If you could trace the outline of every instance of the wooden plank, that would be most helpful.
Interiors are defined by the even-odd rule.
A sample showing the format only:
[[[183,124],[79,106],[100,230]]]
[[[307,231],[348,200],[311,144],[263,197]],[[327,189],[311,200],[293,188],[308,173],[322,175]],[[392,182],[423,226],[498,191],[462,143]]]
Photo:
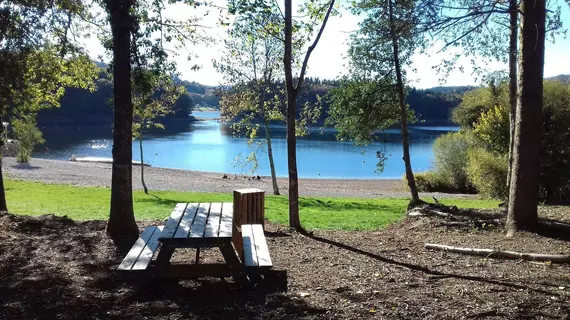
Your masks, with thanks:
[[[165,226],[159,226],[153,234],[142,251],[137,261],[133,266],[131,270],[145,270],[152,259],[152,258],[158,247],[159,243],[159,237]]]
[[[260,267],[271,267],[273,266],[265,236],[264,235],[263,226],[260,224],[255,224],[251,226],[253,235],[256,253],[257,253],[258,265]]]
[[[231,203],[223,203],[222,205],[222,209],[220,225],[219,233],[218,237],[223,238],[231,238],[232,236],[233,211],[233,204]]]
[[[210,209],[210,203],[200,203],[198,210],[190,231],[189,238],[200,238],[204,236],[205,227],[207,219]]]
[[[265,221],[264,222],[265,212],[265,196],[264,194],[262,198],[261,196],[261,218],[260,216],[261,222],[260,221],[261,225],[262,223],[263,229],[265,229],[265,225],[264,227]]]
[[[191,227],[195,217],[198,210],[198,203],[189,203],[187,207],[184,212],[183,216],[173,237],[177,239],[183,238],[187,238],[189,234]]]
[[[241,229],[242,233],[244,258],[243,256],[246,267],[257,267],[258,263],[257,254],[254,242],[254,236],[251,225],[242,225]]]
[[[248,210],[247,212],[248,216],[246,223],[250,224],[252,223],[254,208],[254,200],[253,202],[254,197],[253,194],[247,194],[247,198]]]
[[[178,203],[172,212],[169,218],[164,227],[163,231],[160,236],[161,239],[169,239],[173,237],[179,224],[187,205],[186,203]]]
[[[222,203],[212,203],[210,209],[210,213],[206,224],[204,236],[206,238],[217,238],[219,233],[220,225],[220,220],[222,209]]]
[[[145,246],[148,241],[157,228],[154,226],[150,226],[145,228],[133,246],[127,254],[117,269],[120,270],[131,270],[132,266],[136,262]]]

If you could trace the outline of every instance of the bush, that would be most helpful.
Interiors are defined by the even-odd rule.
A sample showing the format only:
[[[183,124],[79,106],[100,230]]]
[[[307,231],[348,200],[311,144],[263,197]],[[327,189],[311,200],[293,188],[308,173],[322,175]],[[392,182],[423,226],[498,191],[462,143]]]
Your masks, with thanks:
[[[509,150],[510,136],[510,129],[509,108],[504,105],[498,105],[481,114],[478,121],[474,125],[473,133],[476,138],[485,145],[485,147],[500,154],[508,154]]]
[[[497,105],[509,105],[508,87],[505,83],[498,85],[491,84],[487,87],[474,89],[465,93],[459,106],[452,111],[452,120],[456,123],[460,125],[462,129],[472,129],[475,124],[479,119],[480,115]]]
[[[22,120],[18,119],[13,122],[13,131],[17,140],[19,141],[19,148],[18,152],[16,156],[16,161],[20,163],[27,163],[29,160],[36,144],[40,144],[44,142],[42,135],[42,133],[36,126],[35,120],[25,119]]]
[[[473,191],[472,185],[469,181],[466,169],[468,160],[468,151],[472,145],[472,139],[469,134],[458,132],[456,133],[448,133],[441,136],[435,140],[433,148],[434,155],[433,168],[433,175],[438,176],[432,180],[447,184],[447,188],[460,192],[464,192],[468,193]]]
[[[426,172],[414,173],[416,184],[416,186],[419,192],[438,192],[453,193],[458,191],[450,185],[448,181],[446,181],[439,175],[433,172]],[[404,181],[407,187],[407,181],[404,175]]]
[[[483,148],[476,148],[468,151],[468,160],[467,169],[468,177],[479,193],[485,196],[493,198],[504,199],[507,197],[508,193],[506,181],[508,170],[508,155],[499,155],[496,153],[488,151]]]

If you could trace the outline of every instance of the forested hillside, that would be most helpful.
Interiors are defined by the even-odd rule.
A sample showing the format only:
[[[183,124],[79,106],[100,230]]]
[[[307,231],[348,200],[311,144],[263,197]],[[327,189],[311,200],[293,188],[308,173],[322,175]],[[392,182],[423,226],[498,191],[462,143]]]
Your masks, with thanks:
[[[61,100],[61,107],[44,110],[38,115],[38,123],[43,126],[72,123],[79,125],[112,124],[112,108],[110,103],[112,98],[112,82],[107,73],[102,67],[97,84],[97,90],[90,92],[84,89],[68,88]],[[464,93],[476,87],[470,86],[441,86],[427,89],[419,89],[411,88],[408,92],[408,97],[407,101],[419,120],[423,121],[427,124],[444,124],[451,123],[451,114],[453,109],[459,105]],[[207,86],[196,82],[180,81],[188,93],[180,97],[175,108],[177,112],[164,119],[191,119],[189,114],[194,107],[219,108],[219,98],[216,93],[217,87]],[[338,81],[307,78],[307,88],[299,98],[300,106],[307,102],[315,103],[319,95],[322,99],[322,115],[317,124],[322,125],[327,115],[328,107],[327,95],[330,89],[338,85]],[[561,75],[550,78],[566,83],[570,82],[570,75]]]

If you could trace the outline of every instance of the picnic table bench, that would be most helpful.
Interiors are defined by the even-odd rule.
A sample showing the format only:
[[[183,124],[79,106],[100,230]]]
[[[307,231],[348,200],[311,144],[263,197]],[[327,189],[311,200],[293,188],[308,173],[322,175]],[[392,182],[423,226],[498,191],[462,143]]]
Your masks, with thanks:
[[[238,232],[238,227],[233,221],[233,203],[178,203],[171,214],[164,226],[152,226],[146,227],[119,266],[117,270],[133,274],[161,278],[194,278],[206,276],[221,277],[231,276],[237,281],[242,281],[247,277],[261,275],[273,267],[262,226],[258,224],[241,225],[242,240],[237,246],[231,237]],[[196,254],[195,264],[171,264],[170,260],[176,248],[196,248]],[[200,248],[219,248],[226,263],[210,264],[199,264]],[[239,259],[238,252],[243,252],[243,260]],[[156,259],[152,259],[157,251]]]

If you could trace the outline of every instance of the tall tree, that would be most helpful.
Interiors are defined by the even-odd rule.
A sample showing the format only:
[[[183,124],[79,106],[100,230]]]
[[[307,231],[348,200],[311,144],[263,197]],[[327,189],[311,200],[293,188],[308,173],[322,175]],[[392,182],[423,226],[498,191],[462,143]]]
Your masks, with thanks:
[[[111,38],[107,37],[105,43],[107,47],[112,49],[114,91],[113,95],[114,109],[113,165],[111,189],[111,201],[110,216],[107,227],[108,234],[115,239],[132,239],[138,235],[138,228],[135,222],[132,200],[132,139],[133,131],[132,70],[134,65],[136,70],[147,68],[161,72],[167,70],[174,70],[175,64],[169,61],[165,43],[171,43],[175,50],[184,47],[187,41],[194,42],[198,40],[195,23],[197,18],[193,17],[183,20],[166,18],[163,13],[166,1],[104,0],[104,5],[111,28]],[[169,53],[176,54],[171,49]],[[199,5],[192,1],[192,5]]]
[[[411,113],[406,101],[405,76],[403,68],[410,63],[410,58],[415,50],[423,48],[424,38],[421,27],[424,16],[430,16],[430,5],[417,1],[364,0],[355,4],[354,12],[358,14],[365,13],[366,17],[360,24],[360,29],[351,39],[349,52],[351,71],[351,78],[348,85],[342,86],[340,90],[333,90],[333,104],[331,108],[331,120],[340,130],[341,135],[354,130],[349,136],[354,137],[357,143],[368,143],[374,139],[376,130],[383,130],[398,121],[401,125],[403,156],[406,172],[406,176],[412,199],[411,206],[420,202],[412,169],[409,147],[408,119]],[[355,118],[348,114],[366,115],[354,126],[350,124]],[[385,155],[378,151],[379,159],[378,168],[382,169]],[[345,103],[346,97],[353,102]]]
[[[509,101],[510,109],[509,116],[510,134],[508,166],[507,183],[507,189],[510,189],[510,181],[512,169],[514,145],[515,121],[516,116],[517,94],[517,69],[518,39],[518,0],[509,0],[509,23],[510,30],[509,37]]]
[[[394,16],[394,4],[391,0],[387,0],[388,12],[388,19],[391,39],[392,43],[393,63],[396,76],[396,89],[398,96],[398,101],[400,109],[400,117],[403,152],[403,159],[405,166],[406,179],[412,196],[412,202],[417,203],[420,201],[412,169],[410,156],[408,122],[408,114],[409,110],[405,100],[404,85],[401,68],[400,57],[400,51],[399,44],[402,34],[413,28],[413,24],[411,27],[401,23],[402,19],[398,20],[399,25],[396,24],[396,20]],[[405,10],[413,10],[413,2],[411,3],[412,7],[405,8]]]
[[[214,63],[217,70],[223,74],[227,84],[227,90],[221,90],[222,97],[220,104],[224,118],[235,121],[233,125],[234,130],[241,132],[250,137],[249,144],[253,144],[253,139],[257,137],[258,126],[254,123],[259,120],[263,125],[274,195],[280,195],[275,169],[270,127],[270,121],[284,121],[280,96],[282,91],[281,85],[283,70],[282,64],[283,50],[283,42],[274,35],[278,32],[279,17],[277,13],[270,11],[264,11],[257,13],[243,14],[233,24],[229,32],[229,39],[225,41],[225,52],[220,61]]]
[[[509,201],[507,221],[508,235],[512,235],[517,228],[532,228],[537,222],[538,182],[540,170],[540,146],[542,119],[542,108],[545,36],[546,9],[544,0],[523,0],[521,4],[522,17],[521,23],[519,68],[518,93],[515,128],[513,161],[509,194]]]
[[[300,220],[299,211],[299,200],[298,179],[296,147],[297,98],[303,85],[309,59],[312,53],[316,47],[322,35],[335,4],[335,0],[331,0],[322,4],[313,2],[308,6],[309,14],[316,20],[322,21],[315,38],[307,50],[301,65],[301,69],[296,80],[293,76],[293,21],[292,0],[285,0],[285,12],[284,17],[285,21],[284,36],[285,43],[284,56],[284,67],[287,98],[287,109],[286,113],[287,125],[287,148],[288,162],[289,184],[289,224],[292,229],[299,230],[303,230]],[[314,27],[310,26],[311,31]],[[322,12],[325,7],[326,11]]]
[[[132,14],[134,0],[106,0],[105,5],[109,18],[112,34],[113,68],[114,89],[113,93],[114,109],[113,144],[112,153],[113,157],[110,212],[107,228],[107,232],[113,239],[128,238],[136,238],[138,234],[138,228],[135,222],[132,199],[132,127],[133,111],[131,77],[131,33],[134,29],[135,19]]]
[[[148,195],[148,188],[145,181],[144,174],[145,163],[144,162],[143,141],[146,131],[152,129],[164,129],[164,125],[160,122],[160,118],[172,113],[176,113],[175,106],[180,96],[185,94],[185,89],[182,85],[175,83],[173,75],[164,73],[164,70],[150,70],[140,67],[133,72],[133,100],[134,112],[133,137],[139,141],[139,147],[141,163],[140,168],[141,178],[141,182],[144,192]]]
[[[50,1],[27,1],[12,0],[0,2],[0,122],[11,122],[25,118],[29,121],[26,127],[33,130],[35,113],[42,108],[57,106],[66,86],[82,86],[83,80],[89,82],[91,62],[87,60],[78,43],[74,39],[81,36],[82,25],[76,19],[87,10],[83,2],[62,0]],[[6,211],[7,207],[2,176],[2,169],[0,160],[0,210]],[[0,126],[1,131],[4,126]]]

